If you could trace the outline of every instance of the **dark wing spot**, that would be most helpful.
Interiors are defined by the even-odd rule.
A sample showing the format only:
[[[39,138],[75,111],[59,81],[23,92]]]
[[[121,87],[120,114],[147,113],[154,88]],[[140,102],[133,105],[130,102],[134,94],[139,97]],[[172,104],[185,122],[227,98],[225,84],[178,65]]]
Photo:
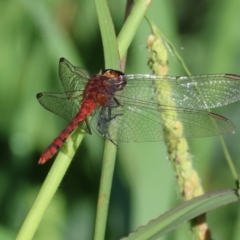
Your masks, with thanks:
[[[239,75],[231,74],[225,74],[225,76],[224,77],[236,80],[240,80],[240,76]]]
[[[42,93],[38,93],[36,96],[38,99],[42,97],[44,95]]]

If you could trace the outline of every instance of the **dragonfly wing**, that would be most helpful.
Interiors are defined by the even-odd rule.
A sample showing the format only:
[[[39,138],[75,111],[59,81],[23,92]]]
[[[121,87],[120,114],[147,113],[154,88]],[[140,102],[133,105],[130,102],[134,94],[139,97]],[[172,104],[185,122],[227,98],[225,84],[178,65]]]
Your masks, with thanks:
[[[95,132],[101,136],[114,141],[128,142],[135,141],[133,142],[156,141],[163,140],[164,137],[163,132],[161,118],[156,116],[152,114],[149,115],[149,111],[144,111],[140,108],[128,106],[127,108],[121,106],[114,108],[103,108],[96,111],[91,124],[92,128]]]
[[[134,75],[125,75],[127,79],[127,85],[122,92],[116,94],[117,99],[125,98],[121,101],[134,102],[144,102],[150,106],[160,104],[163,106],[173,106],[183,108],[199,110],[205,109],[209,109],[222,106],[240,100],[240,76],[229,74],[201,75],[175,77],[177,76],[160,76],[144,74],[138,74]]]
[[[71,93],[71,97],[69,97],[69,92],[68,94],[64,93],[39,93],[37,94],[37,98],[40,104],[46,109],[58,115],[63,118],[67,119],[68,120],[72,120],[75,116],[78,113],[80,104],[82,99],[81,92],[76,91],[78,92],[73,92]]]
[[[219,115],[205,111],[200,111],[181,109],[176,109],[172,107],[166,108],[159,112],[149,108],[141,108],[134,106],[123,107],[119,106],[110,110],[107,108],[103,111],[99,111],[98,116],[92,121],[93,129],[100,135],[115,141],[130,142],[130,141],[139,142],[158,141],[163,140],[166,132],[169,139],[178,139],[183,137],[192,138],[229,134],[235,131],[235,127],[233,123],[227,119]],[[165,123],[165,127],[163,130],[163,123]]]
[[[76,67],[74,66],[64,58],[61,58],[59,62],[59,75],[63,86],[66,93],[78,90],[82,90],[83,91],[87,82],[89,78],[89,73],[85,70],[79,67]]]

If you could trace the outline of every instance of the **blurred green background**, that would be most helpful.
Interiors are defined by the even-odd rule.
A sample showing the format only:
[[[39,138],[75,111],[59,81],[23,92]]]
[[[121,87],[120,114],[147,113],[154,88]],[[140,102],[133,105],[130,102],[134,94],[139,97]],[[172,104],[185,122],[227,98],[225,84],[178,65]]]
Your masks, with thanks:
[[[6,1],[0,0],[0,147],[1,151],[0,172],[0,239],[14,239],[46,176],[53,161],[41,166],[36,163],[41,153],[66,125],[65,121],[42,108],[35,98],[36,93],[43,91],[62,91],[58,75],[58,62],[60,57],[65,57],[74,65],[83,67],[92,73],[99,72],[104,66],[103,51],[94,2],[87,0]],[[240,0],[193,1],[189,0],[154,0],[147,14],[171,41],[184,59],[192,74],[215,73],[231,73],[240,74]],[[158,143],[131,143],[119,144],[118,158],[114,177],[106,236],[106,239],[118,239],[170,209],[180,201],[171,164],[168,162],[164,142]],[[57,193],[47,211],[34,239],[92,239],[101,168],[103,139],[95,135],[85,137]],[[194,164],[202,179],[203,186],[207,192],[222,189],[236,187],[226,162],[218,137],[189,140]],[[207,214],[208,222],[215,239],[240,239],[238,204],[230,204]],[[150,73],[147,63],[149,57],[144,45],[151,30],[144,19],[129,50],[125,73]],[[240,168],[239,146],[240,132],[240,102],[213,111],[231,119],[236,125],[237,130],[235,134],[224,137],[228,148],[236,166]],[[120,31],[123,21],[126,1],[110,0],[109,5],[117,33]],[[186,224],[161,239],[190,239],[191,235]],[[185,74],[176,59],[170,53],[169,60],[170,74],[175,75]]]

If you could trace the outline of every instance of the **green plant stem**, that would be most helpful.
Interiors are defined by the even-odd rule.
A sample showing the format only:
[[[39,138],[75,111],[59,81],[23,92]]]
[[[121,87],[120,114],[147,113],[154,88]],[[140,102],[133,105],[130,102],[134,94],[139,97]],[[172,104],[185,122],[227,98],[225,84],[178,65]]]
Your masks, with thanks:
[[[229,152],[227,148],[226,144],[222,136],[219,136],[221,145],[222,145],[223,151],[227,162],[233,177],[236,183],[237,187],[238,189],[239,187],[239,179],[240,179],[237,172],[236,168],[233,162]],[[168,40],[161,32],[161,35],[165,42],[166,45],[167,43],[169,50],[170,48],[172,52],[176,57],[176,58],[180,63],[185,71],[188,75],[192,75],[191,74],[184,61],[174,46],[171,42],[172,41]],[[147,20],[149,21],[148,17]]]
[[[160,116],[163,122],[164,133],[165,137],[165,143],[167,148],[169,159],[172,164],[176,177],[179,191],[182,198],[186,201],[200,195],[204,194],[203,188],[201,184],[200,178],[197,172],[194,168],[192,162],[192,157],[189,151],[188,143],[185,138],[177,139],[172,139],[172,134],[174,130],[169,122],[174,120],[174,126],[178,121],[178,112],[167,112],[162,111]],[[168,72],[168,58],[167,49],[165,46],[166,43],[162,37],[160,32],[155,25],[151,20],[147,18],[148,21],[152,29],[152,35],[148,38],[147,45],[150,55],[149,65],[155,74],[160,75],[166,75]],[[210,232],[205,220],[205,215],[201,215],[191,221],[192,229],[193,234],[195,239],[210,239],[203,237],[210,236]],[[171,99],[172,88],[168,81],[163,79],[161,85],[156,84],[156,88],[162,98],[158,98],[160,105],[167,105],[173,106],[174,103],[170,100],[170,103],[162,102],[163,96],[167,96],[167,99]],[[178,127],[180,132],[183,127],[180,121]],[[165,88],[163,92],[162,88],[162,84],[164,84]]]
[[[110,196],[111,192],[112,183],[112,179],[114,171],[116,154],[116,150],[117,150],[115,146],[113,148],[113,143],[108,140],[105,141],[105,146],[103,158],[102,174],[101,177],[100,187],[98,199],[97,209],[96,224],[95,228],[94,239],[104,239],[106,226],[108,209]]]
[[[118,48],[116,38],[114,27],[110,14],[110,13],[106,0],[95,0],[95,4],[100,28],[103,45],[104,55],[105,64],[105,68],[115,69],[120,70],[119,61],[120,61],[119,56]]]
[[[126,53],[138,28],[151,2],[151,0],[137,0],[133,6],[132,10],[120,32],[117,39],[118,41],[118,46],[120,57],[120,59],[122,59]]]
[[[142,0],[138,0],[134,6],[133,10],[135,14],[131,16],[130,20],[127,19],[127,27],[125,27],[126,23],[124,24],[123,29],[125,29],[122,33],[121,37],[117,41],[112,21],[107,4],[106,0],[95,0],[95,4],[98,16],[101,34],[102,36],[104,53],[105,61],[105,69],[113,68],[112,69],[120,70],[120,59],[125,55],[130,43],[133,38],[137,28],[141,21],[149,4],[145,4],[151,1]],[[114,170],[116,155],[116,146],[110,141],[106,140],[104,149],[103,160],[103,164],[100,185],[97,212],[94,234],[94,240],[100,240],[104,239],[108,210],[109,201],[110,197],[112,182],[112,178]],[[125,34],[129,33],[127,37],[127,41],[125,41]],[[117,49],[119,45],[121,48]]]
[[[220,140],[223,150],[225,157],[231,172],[232,172],[233,177],[235,181],[237,187],[239,190],[239,178],[238,174],[236,170],[236,168],[232,160],[229,152],[225,142],[222,136],[219,136]]]
[[[62,180],[72,160],[79,145],[82,140],[83,136],[80,129],[73,132],[64,145],[60,150],[41,188],[41,189],[36,198],[33,205],[30,210],[17,236],[16,240],[30,240],[34,235],[37,229],[46,210],[58,188],[58,187]]]
[[[100,182],[100,187],[99,192],[97,209],[95,226],[94,233],[94,240],[100,240],[104,239],[107,219],[109,202],[111,192],[112,180],[114,170],[116,155],[116,146],[110,141],[106,140],[105,143],[103,158],[102,170]],[[120,70],[120,62],[118,49],[116,37],[114,28],[108,7],[106,0],[95,0],[95,4],[98,17],[101,34],[103,43],[103,47],[105,60],[105,69],[110,68]]]

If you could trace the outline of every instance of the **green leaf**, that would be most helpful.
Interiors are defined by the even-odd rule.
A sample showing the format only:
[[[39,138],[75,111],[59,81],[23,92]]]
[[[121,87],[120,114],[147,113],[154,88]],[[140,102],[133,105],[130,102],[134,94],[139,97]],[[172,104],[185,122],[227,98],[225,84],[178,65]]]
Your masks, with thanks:
[[[149,222],[147,225],[136,230],[136,232],[132,232],[128,237],[123,238],[124,240],[143,239],[156,239],[164,235],[177,227],[181,224],[211,210],[230,203],[235,202],[239,200],[236,190],[223,190],[206,194],[200,196],[185,202],[176,207],[162,215],[158,218]]]

